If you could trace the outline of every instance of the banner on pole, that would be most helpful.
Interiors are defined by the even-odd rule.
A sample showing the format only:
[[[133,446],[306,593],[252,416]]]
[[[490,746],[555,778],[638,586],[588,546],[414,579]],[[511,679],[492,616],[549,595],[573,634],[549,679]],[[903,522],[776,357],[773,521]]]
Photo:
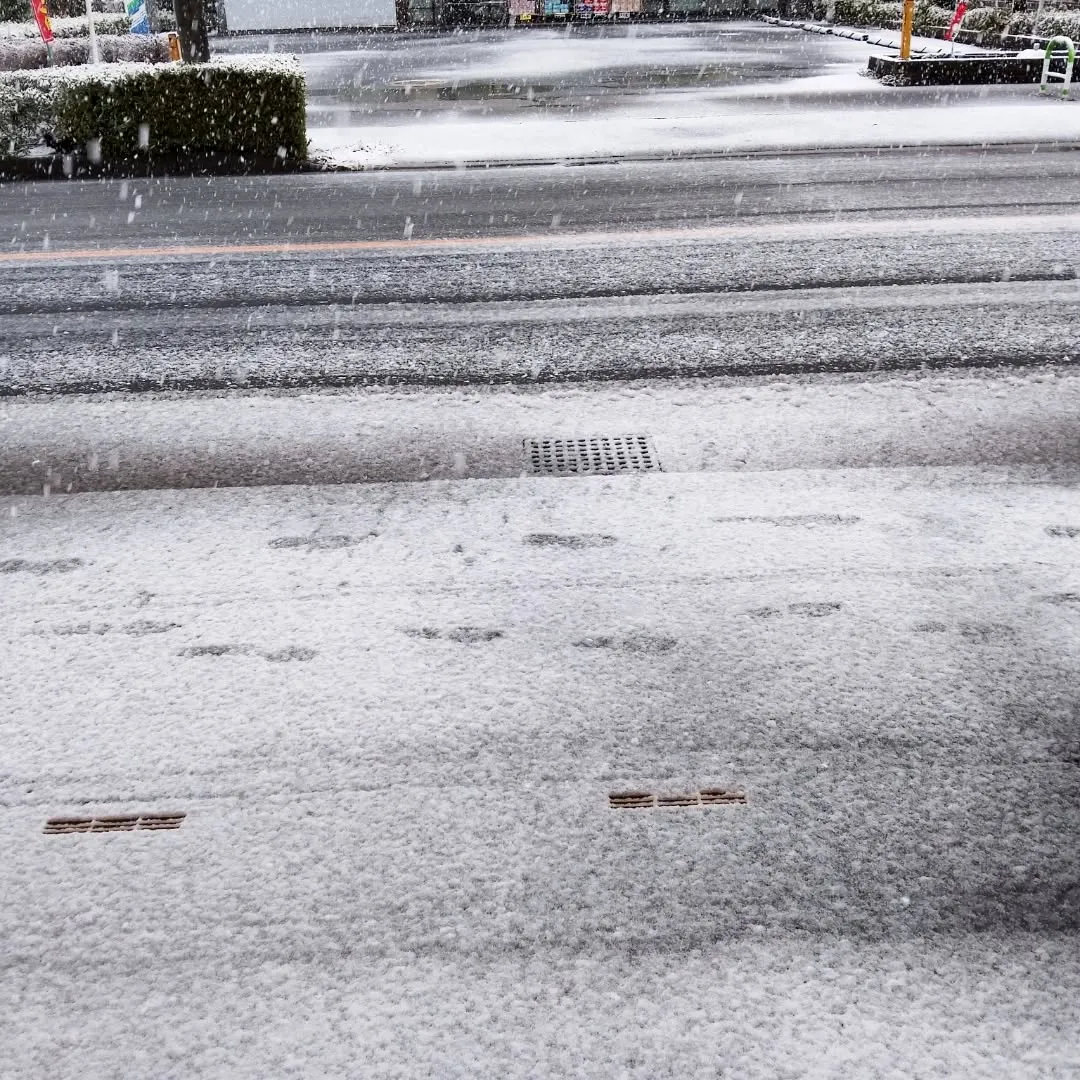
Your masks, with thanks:
[[[147,0],[126,0],[126,9],[131,22],[131,33],[138,34],[151,34],[151,29],[147,7]]]
[[[32,10],[43,42],[48,46],[54,40],[54,36],[47,8],[47,0],[31,0]]]
[[[954,36],[959,29],[964,19],[968,6],[966,0],[959,0],[948,27],[945,32],[944,39],[950,42],[954,40]]]

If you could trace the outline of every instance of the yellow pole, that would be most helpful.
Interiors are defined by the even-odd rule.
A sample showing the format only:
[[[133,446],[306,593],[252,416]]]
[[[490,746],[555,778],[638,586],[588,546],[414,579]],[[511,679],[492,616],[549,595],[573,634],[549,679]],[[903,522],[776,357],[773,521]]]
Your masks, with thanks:
[[[901,60],[909,60],[911,56],[911,47],[915,7],[915,0],[904,0],[900,56]]]

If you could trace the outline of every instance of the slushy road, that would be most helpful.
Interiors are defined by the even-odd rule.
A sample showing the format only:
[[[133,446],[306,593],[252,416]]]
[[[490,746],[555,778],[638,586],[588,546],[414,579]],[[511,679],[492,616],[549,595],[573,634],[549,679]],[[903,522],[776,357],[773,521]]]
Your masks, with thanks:
[[[1080,156],[1068,153],[946,151],[929,153],[834,154],[670,164],[387,174],[73,183],[7,188],[0,213],[0,365],[0,392],[136,389],[522,381],[1020,363],[1067,363],[1080,353],[1075,281],[1079,257]]]
[[[574,231],[696,226],[727,222],[858,215],[873,217],[1069,211],[1080,203],[1080,156],[1072,150],[1017,148],[924,149],[747,156],[698,161],[579,166],[335,173],[261,177],[164,178],[8,185],[0,202],[0,245],[4,255],[88,247],[107,248],[169,244],[384,240],[402,239],[408,221],[413,239],[553,235]]]

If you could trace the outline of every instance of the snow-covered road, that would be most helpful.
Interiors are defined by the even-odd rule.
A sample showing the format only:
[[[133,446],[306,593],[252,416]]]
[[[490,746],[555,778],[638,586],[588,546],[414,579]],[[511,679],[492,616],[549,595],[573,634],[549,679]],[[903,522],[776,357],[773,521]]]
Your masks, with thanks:
[[[456,384],[724,374],[786,373],[1009,364],[1072,363],[1080,353],[1075,280],[1014,281],[1010,280],[982,283],[815,288],[459,303],[276,304],[211,306],[170,312],[166,327],[160,312],[135,310],[13,316],[6,320],[0,341],[5,361],[0,384],[7,393],[366,385],[383,383]],[[721,254],[704,244],[689,257],[723,266]],[[1039,248],[1041,260],[1053,245],[1075,242],[1058,232]]]
[[[390,168],[471,167],[486,165],[607,160],[644,161],[820,149],[1014,145],[1076,147],[1080,142],[1080,104],[1040,95],[1036,86],[929,88],[913,95],[905,88],[880,88],[854,69],[841,75],[805,80],[786,94],[766,83],[753,91],[703,91],[654,104],[645,103],[604,114],[570,118],[531,117],[508,119],[450,117],[377,125],[313,125],[309,130],[311,150],[328,167],[364,169]]]
[[[1080,104],[1041,97],[1036,85],[893,88],[865,76],[869,55],[895,52],[896,33],[869,29],[870,43],[763,23],[733,20],[713,23],[551,28],[435,34],[367,35],[262,35],[219,42],[223,51],[296,52],[303,66],[308,88],[308,127],[313,151],[322,162],[336,167],[370,169],[609,159],[635,161],[828,148],[1080,144]],[[920,38],[915,47],[948,50],[944,42]]]
[[[729,165],[602,167],[584,172],[562,169],[506,170],[474,182],[468,174],[257,180],[226,184],[224,200],[205,182],[65,186],[50,219],[7,212],[13,243],[0,254],[0,388],[6,392],[515,381],[1017,363],[1071,363],[1080,353],[1076,283],[1079,219],[1073,212],[1080,177],[1072,154],[827,158],[824,163],[762,162]],[[101,215],[107,235],[85,231]]]
[[[666,27],[602,31],[594,38],[558,32],[510,36],[498,43],[450,46],[448,59],[417,64],[388,78],[372,77],[364,52],[337,54],[336,68],[324,53],[302,55],[312,88],[308,116],[312,150],[326,163],[345,168],[389,168],[608,159],[644,160],[829,148],[1080,143],[1080,105],[1041,96],[1034,85],[897,88],[865,76],[869,54],[893,52],[891,48],[758,23],[732,22],[698,28]],[[893,41],[897,35],[874,35],[874,41]],[[409,56],[408,47],[398,47],[395,59]]]

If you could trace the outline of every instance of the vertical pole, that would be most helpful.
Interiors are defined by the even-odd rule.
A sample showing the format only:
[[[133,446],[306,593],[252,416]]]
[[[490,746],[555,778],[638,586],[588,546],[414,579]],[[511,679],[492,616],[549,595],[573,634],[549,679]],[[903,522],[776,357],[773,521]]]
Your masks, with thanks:
[[[915,10],[915,0],[904,0],[903,7],[903,17],[901,37],[900,56],[901,60],[909,60],[911,56],[911,49],[913,26]]]
[[[1037,48],[1037,28],[1042,19],[1044,8],[1044,0],[1039,0],[1032,25],[1032,46]]]
[[[192,63],[204,63],[210,60],[210,54],[204,6],[202,0],[174,0],[174,9],[183,62]]]
[[[97,40],[92,7],[92,0],[86,0],[86,6],[88,25],[90,56],[90,63],[95,64],[100,63],[100,53]]]

